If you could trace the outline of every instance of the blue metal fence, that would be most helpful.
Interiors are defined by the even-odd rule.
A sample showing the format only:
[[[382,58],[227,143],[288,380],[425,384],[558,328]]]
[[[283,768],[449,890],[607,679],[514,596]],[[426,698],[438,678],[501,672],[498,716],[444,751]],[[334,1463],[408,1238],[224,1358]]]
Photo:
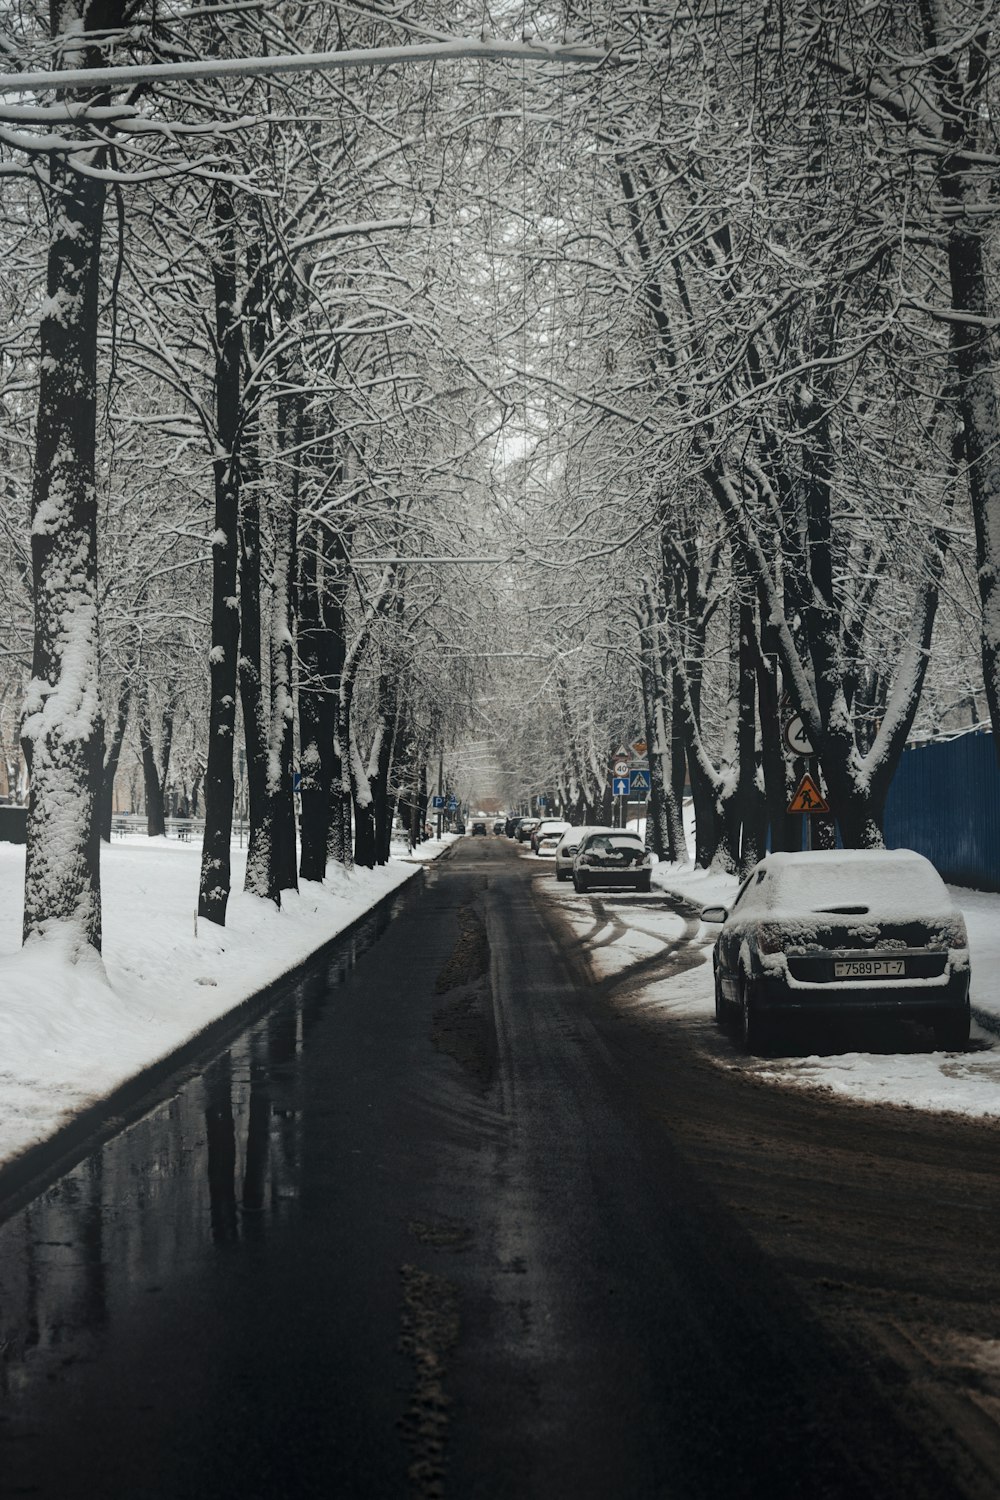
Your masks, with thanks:
[[[992,733],[976,731],[945,741],[933,741],[907,748],[902,757],[887,798],[884,830],[887,847],[910,847],[930,858],[947,882],[988,890],[1000,891],[1000,775]]]

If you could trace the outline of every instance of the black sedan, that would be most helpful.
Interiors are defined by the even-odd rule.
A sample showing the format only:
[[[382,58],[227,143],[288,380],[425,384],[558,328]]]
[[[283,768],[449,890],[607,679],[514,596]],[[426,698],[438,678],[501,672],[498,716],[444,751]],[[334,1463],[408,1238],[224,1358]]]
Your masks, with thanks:
[[[968,943],[964,920],[932,864],[911,850],[833,850],[772,854],[759,863],[744,882],[731,908],[705,907],[701,920],[723,924],[713,952],[716,1018],[721,1026],[735,1021],[744,1050],[757,1051],[772,1045],[783,1022],[795,1019],[881,1015],[920,1022],[933,1028],[938,1047],[958,1051],[968,1044],[970,1027]]]

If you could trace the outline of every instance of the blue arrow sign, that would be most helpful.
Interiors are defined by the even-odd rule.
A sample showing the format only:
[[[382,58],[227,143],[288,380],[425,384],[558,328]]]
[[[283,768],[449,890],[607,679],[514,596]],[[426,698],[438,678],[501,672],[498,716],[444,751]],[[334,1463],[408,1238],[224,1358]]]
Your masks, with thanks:
[[[629,774],[624,776],[613,777],[612,786],[614,796],[628,797],[630,793],[631,778]]]
[[[440,810],[444,808],[445,804],[445,799],[443,795],[439,795],[435,794],[431,800],[433,810]]]
[[[640,769],[632,771],[630,779],[631,783],[631,794],[635,795],[640,793],[644,795],[648,794],[650,790],[650,780],[649,773],[645,770]]]

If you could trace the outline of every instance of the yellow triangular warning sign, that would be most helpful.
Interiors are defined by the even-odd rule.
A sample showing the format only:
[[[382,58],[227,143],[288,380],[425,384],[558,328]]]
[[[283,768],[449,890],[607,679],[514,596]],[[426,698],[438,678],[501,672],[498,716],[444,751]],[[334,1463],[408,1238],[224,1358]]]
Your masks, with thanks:
[[[803,776],[793,797],[788,806],[788,813],[829,813],[830,809],[829,805],[823,797],[813,778],[808,773]]]

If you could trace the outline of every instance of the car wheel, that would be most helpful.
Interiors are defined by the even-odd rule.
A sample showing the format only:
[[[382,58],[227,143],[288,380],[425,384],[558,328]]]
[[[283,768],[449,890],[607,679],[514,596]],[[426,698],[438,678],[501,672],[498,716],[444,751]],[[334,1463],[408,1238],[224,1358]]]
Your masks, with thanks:
[[[558,868],[555,871],[557,882],[564,882],[567,877],[567,872]]]
[[[574,888],[578,893],[586,893],[587,889],[587,880],[585,876],[578,875],[574,874],[573,878]]]
[[[749,1055],[764,1050],[767,1034],[767,1028],[760,1015],[755,1002],[752,986],[745,974],[741,976],[739,996],[739,1037],[742,1050]]]
[[[955,1013],[945,1013],[935,1022],[933,1027],[936,1045],[943,1051],[963,1051],[968,1047],[970,1036],[970,1009],[968,1003],[962,1011]]]

